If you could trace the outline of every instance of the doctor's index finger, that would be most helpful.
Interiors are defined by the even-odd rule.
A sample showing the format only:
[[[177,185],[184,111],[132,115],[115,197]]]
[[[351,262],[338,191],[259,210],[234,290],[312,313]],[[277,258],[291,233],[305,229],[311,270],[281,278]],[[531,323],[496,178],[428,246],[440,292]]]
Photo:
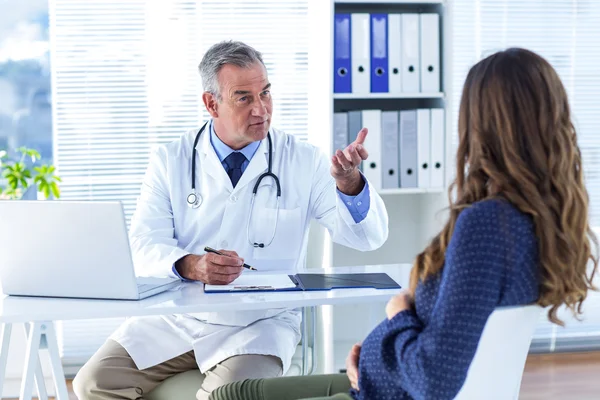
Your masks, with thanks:
[[[219,252],[227,256],[234,257],[236,257],[241,258],[236,252],[232,250],[228,250],[220,249]]]
[[[222,280],[226,280],[233,276],[238,276],[242,271],[242,267],[225,266],[214,264],[212,264],[210,270],[209,270],[211,275],[218,278]]]
[[[356,145],[359,144],[363,145],[368,133],[368,129],[365,127],[363,127],[359,132],[357,135],[357,137],[353,143]]]
[[[222,266],[239,267],[243,266],[243,260],[238,257],[227,255],[220,255],[212,253],[208,253],[210,254],[209,259],[210,262],[216,265]]]

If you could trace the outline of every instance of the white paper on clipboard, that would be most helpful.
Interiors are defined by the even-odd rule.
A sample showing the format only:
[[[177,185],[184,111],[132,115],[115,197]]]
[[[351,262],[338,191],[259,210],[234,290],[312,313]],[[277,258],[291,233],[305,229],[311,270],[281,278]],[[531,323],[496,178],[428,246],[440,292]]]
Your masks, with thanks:
[[[205,292],[218,291],[231,291],[233,292],[243,290],[274,290],[291,289],[296,288],[295,283],[291,280],[287,274],[258,274],[247,272],[249,273],[244,273],[233,282],[227,285],[205,285]]]

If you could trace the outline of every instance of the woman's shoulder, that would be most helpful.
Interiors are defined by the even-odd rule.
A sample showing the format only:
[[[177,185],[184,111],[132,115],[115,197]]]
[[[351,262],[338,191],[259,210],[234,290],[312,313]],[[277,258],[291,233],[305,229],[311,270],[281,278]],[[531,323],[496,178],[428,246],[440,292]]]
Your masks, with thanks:
[[[507,200],[494,198],[479,201],[469,206],[461,211],[457,220],[457,224],[480,224],[497,225],[501,226],[507,224],[517,224],[531,226],[533,222],[531,216],[520,210],[513,204]]]
[[[535,229],[532,216],[522,211],[509,201],[502,199],[486,199],[473,204],[461,211],[457,219],[453,235],[471,242],[478,243],[493,242],[493,246],[497,247],[499,251],[511,249],[518,247],[522,250],[529,249],[533,251],[537,247]]]

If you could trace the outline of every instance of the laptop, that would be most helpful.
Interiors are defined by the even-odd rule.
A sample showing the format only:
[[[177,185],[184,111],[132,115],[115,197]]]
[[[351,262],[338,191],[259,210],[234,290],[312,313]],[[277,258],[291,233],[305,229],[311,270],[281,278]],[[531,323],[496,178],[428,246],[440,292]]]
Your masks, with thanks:
[[[125,218],[121,203],[117,201],[66,201],[62,200],[44,201],[0,201],[0,285],[5,295],[103,299],[140,300],[178,286],[181,280],[169,278],[136,278],[130,248]]]

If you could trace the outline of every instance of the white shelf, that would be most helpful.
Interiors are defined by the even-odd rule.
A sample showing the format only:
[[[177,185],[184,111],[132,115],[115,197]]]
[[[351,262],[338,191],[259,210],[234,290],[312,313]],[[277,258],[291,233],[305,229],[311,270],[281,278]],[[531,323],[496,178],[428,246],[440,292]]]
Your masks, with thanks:
[[[375,4],[443,4],[445,0],[334,0],[335,4],[366,4],[370,5]]]
[[[365,94],[343,93],[334,93],[333,96],[334,99],[411,99],[444,98],[444,93],[440,92],[441,93],[403,93],[399,94],[391,93],[373,93]]]
[[[432,188],[428,189],[416,188],[398,188],[396,189],[382,189],[378,191],[378,194],[383,195],[387,195],[410,194],[416,194],[437,193],[443,193],[446,191],[442,188]]]

